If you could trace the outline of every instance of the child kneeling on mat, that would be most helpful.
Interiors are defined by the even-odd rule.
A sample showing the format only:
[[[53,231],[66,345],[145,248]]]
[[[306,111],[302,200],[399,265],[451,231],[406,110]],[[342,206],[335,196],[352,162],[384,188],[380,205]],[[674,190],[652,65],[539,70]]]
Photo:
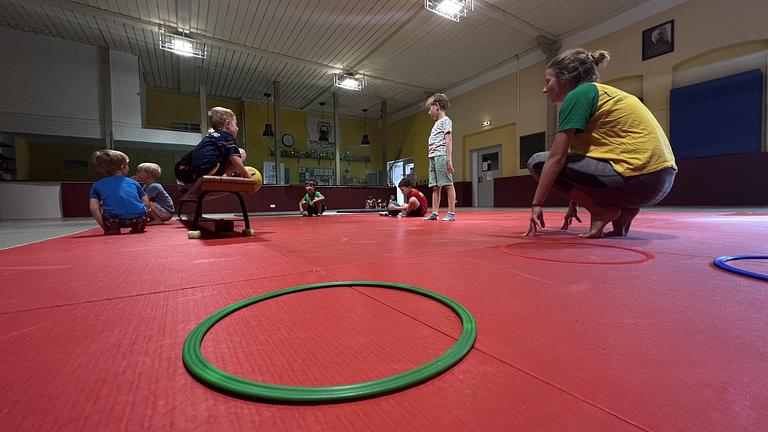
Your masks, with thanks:
[[[159,165],[152,163],[143,163],[138,165],[136,174],[133,178],[143,185],[142,187],[148,198],[152,210],[149,214],[150,220],[149,225],[160,224],[171,219],[175,210],[173,202],[171,198],[160,183],[157,182],[162,172]]]
[[[326,209],[325,198],[320,192],[315,190],[315,183],[311,180],[307,180],[305,183],[305,189],[307,193],[299,202],[299,211],[302,216],[319,216],[323,214]]]
[[[107,176],[94,183],[90,191],[89,211],[94,218],[104,230],[104,235],[121,234],[120,228],[131,228],[130,233],[144,232],[151,208],[146,194],[139,183],[133,179],[127,177],[129,160],[126,154],[118,151],[108,149],[95,151],[91,157],[92,163],[98,171]]]
[[[403,178],[400,182],[398,186],[405,198],[403,206],[396,203],[390,204],[387,211],[379,213],[382,216],[424,217],[427,213],[428,205],[425,195],[413,187],[409,178]]]

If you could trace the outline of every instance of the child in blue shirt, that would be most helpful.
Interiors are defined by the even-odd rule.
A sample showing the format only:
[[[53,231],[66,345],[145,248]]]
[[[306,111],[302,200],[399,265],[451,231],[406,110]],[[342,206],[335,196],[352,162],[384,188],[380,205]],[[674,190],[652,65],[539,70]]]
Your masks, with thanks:
[[[148,218],[147,214],[151,211],[150,205],[145,193],[139,183],[132,179],[127,177],[129,159],[123,152],[112,150],[97,150],[91,157],[92,163],[105,177],[93,184],[90,193],[89,211],[94,218],[104,230],[104,235],[121,234],[120,228],[131,227],[130,233],[144,232]]]

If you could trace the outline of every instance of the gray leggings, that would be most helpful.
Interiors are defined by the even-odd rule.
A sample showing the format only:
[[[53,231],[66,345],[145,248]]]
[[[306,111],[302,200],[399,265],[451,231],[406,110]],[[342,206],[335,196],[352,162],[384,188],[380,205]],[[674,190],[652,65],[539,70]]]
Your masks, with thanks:
[[[575,188],[600,201],[623,208],[637,208],[651,206],[657,203],[667,195],[673,184],[676,173],[676,169],[669,167],[645,174],[633,176],[622,176],[614,170],[610,163],[573,153],[568,153],[565,165],[556,179],[553,189],[566,196]],[[530,174],[538,181],[549,152],[542,152],[532,155],[527,164]]]

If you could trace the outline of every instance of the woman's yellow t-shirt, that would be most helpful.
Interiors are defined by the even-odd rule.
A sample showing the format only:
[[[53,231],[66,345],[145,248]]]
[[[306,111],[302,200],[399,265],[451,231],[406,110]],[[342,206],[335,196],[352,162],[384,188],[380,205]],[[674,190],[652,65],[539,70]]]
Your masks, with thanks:
[[[634,96],[613,87],[598,83],[582,83],[568,93],[563,102],[559,113],[558,132],[575,128],[575,133],[571,142],[570,152],[609,162],[618,173],[624,176],[631,176],[653,172],[668,167],[676,168],[674,156],[667,136],[651,112]]]

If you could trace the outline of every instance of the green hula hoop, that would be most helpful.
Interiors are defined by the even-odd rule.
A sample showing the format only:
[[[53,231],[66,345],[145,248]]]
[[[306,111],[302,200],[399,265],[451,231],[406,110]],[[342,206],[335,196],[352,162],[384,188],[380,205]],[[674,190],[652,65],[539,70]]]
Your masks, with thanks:
[[[343,281],[304,285],[272,292],[235,303],[220,310],[204,320],[192,330],[183,344],[183,363],[191,375],[204,384],[224,393],[251,400],[263,400],[287,403],[324,403],[368,398],[398,391],[424,382],[442,373],[460,361],[471,349],[476,339],[476,323],[469,311],[460,304],[449,298],[434,292],[405,284],[369,281]],[[454,345],[441,355],[427,363],[405,372],[378,380],[347,385],[320,387],[284,386],[251,381],[227,373],[209,364],[201,353],[201,345],[206,333],[216,324],[228,315],[253,304],[279,296],[310,290],[333,287],[350,287],[353,286],[380,287],[410,292],[433,299],[449,307],[461,319],[462,325],[461,335]]]

